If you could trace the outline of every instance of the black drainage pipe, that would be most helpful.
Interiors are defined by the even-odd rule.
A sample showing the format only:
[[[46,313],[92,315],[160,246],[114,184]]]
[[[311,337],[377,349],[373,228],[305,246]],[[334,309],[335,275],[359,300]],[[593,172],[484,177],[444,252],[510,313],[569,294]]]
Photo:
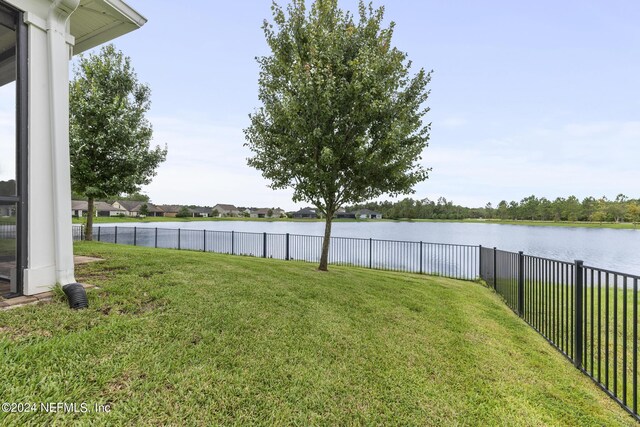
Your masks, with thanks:
[[[62,287],[63,290],[68,299],[69,304],[70,308],[75,309],[81,309],[88,308],[88,301],[85,289],[81,284],[77,283],[71,283],[73,284],[68,284]]]

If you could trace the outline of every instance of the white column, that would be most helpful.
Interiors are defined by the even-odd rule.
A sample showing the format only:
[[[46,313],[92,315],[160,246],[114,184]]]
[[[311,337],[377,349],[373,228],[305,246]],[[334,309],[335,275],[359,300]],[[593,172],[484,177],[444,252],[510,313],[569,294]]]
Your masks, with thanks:
[[[80,0],[56,0],[51,2],[46,16],[26,13],[25,20],[29,25],[29,180],[28,209],[29,213],[28,234],[28,266],[24,275],[24,294],[29,295],[46,291],[58,282],[62,285],[75,282],[74,273],[71,210],[68,120],[68,84],[69,62],[73,40],[68,31],[68,18],[78,5]]]

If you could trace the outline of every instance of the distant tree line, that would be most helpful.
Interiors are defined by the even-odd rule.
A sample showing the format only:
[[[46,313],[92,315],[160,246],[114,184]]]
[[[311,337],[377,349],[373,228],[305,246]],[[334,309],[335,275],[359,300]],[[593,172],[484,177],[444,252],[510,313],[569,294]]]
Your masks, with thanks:
[[[15,180],[8,180],[6,181],[0,181],[0,195],[5,196],[11,196],[15,195],[16,191],[16,184]]]
[[[489,202],[483,207],[473,208],[457,205],[441,196],[436,202],[428,199],[416,200],[408,198],[395,202],[373,202],[351,206],[346,210],[353,210],[365,208],[380,212],[385,218],[396,219],[477,219],[552,221],[628,222],[640,223],[640,199],[631,199],[620,193],[614,200],[610,200],[605,197],[598,198],[586,197],[582,201],[573,195],[565,198],[559,197],[554,200],[550,200],[544,197],[540,198],[533,195],[523,198],[520,202],[503,200],[495,207]]]

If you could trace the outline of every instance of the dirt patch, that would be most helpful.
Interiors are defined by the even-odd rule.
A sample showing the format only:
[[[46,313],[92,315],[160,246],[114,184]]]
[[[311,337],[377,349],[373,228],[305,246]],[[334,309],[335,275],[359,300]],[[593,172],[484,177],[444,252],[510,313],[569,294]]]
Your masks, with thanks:
[[[91,263],[100,261],[104,261],[104,259],[103,258],[88,256],[80,256],[76,255],[75,257],[74,255],[74,263],[76,266],[79,265]]]

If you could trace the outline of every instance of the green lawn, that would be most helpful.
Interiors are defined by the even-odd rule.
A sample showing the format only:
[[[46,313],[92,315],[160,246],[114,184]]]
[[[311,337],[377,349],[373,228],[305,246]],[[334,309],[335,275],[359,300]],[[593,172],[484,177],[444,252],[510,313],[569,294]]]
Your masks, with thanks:
[[[12,239],[0,238],[0,257],[9,256],[15,256],[16,252],[16,240]]]
[[[454,425],[634,425],[630,417],[504,305],[496,293],[475,283],[441,278],[334,266],[329,273],[316,272],[314,264],[204,253],[130,247],[96,243],[78,243],[76,253],[104,257],[107,261],[78,267],[77,279],[101,287],[90,292],[90,309],[72,312],[61,299],[51,304],[0,312],[0,394],[5,402],[58,402],[112,405],[110,413],[52,413],[0,414],[0,424],[51,423],[67,424],[73,421],[95,425],[249,425]]]

